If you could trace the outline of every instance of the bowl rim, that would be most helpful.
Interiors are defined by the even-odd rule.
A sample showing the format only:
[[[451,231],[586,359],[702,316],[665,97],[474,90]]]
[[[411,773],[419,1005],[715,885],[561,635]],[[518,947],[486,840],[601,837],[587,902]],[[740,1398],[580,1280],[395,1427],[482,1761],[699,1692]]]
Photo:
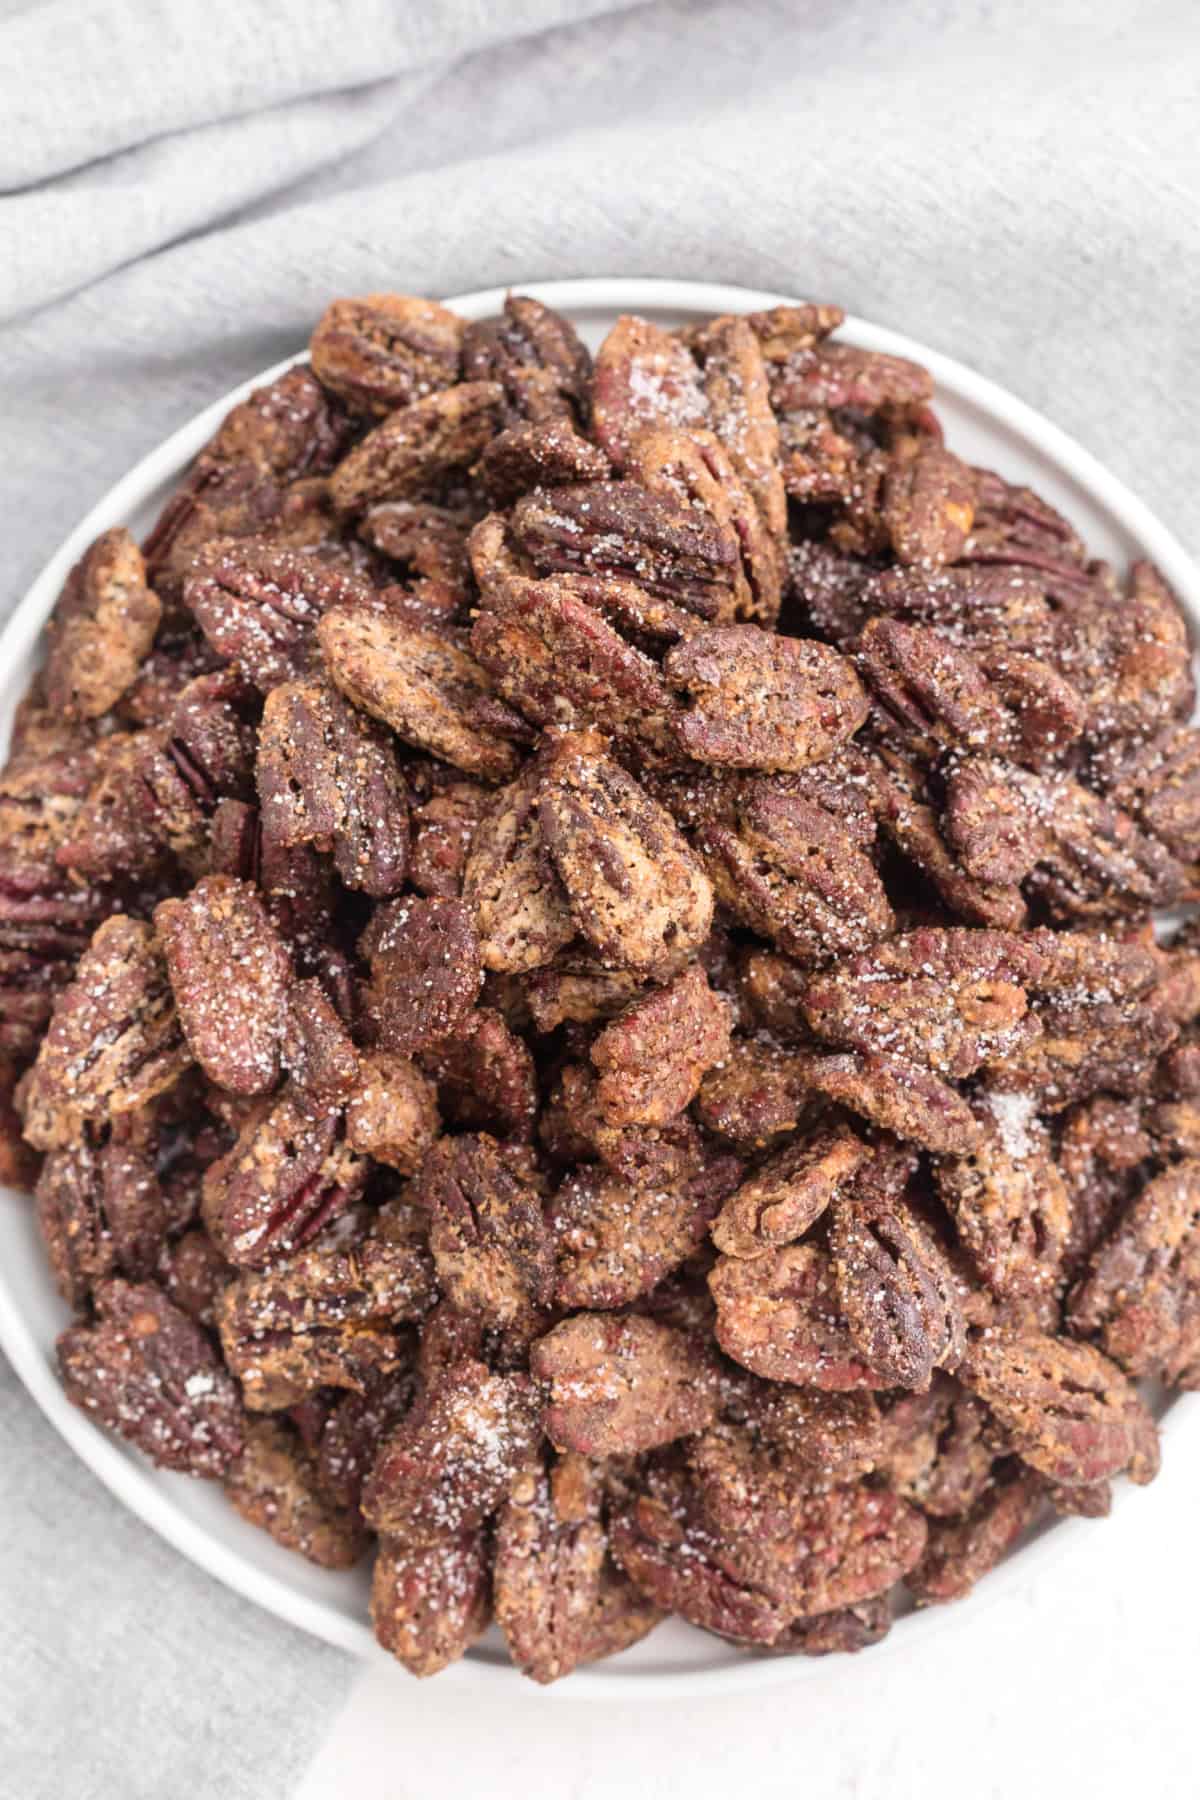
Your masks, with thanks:
[[[152,1464],[132,1459],[70,1404],[0,1270],[0,1344],[22,1383],[53,1427],[117,1499],[174,1548],[239,1595],[334,1647],[397,1666],[375,1642],[367,1619],[353,1620],[247,1560],[178,1508]],[[1176,537],[1135,494],[1071,436],[993,380],[908,336],[848,314],[839,334],[845,342],[924,363],[938,389],[975,408],[1041,453],[1104,508],[1158,566],[1179,597],[1194,627],[1200,628],[1200,572]],[[301,351],[262,370],[203,408],[148,452],[94,504],[39,571],[0,633],[0,678],[31,654],[70,567],[99,532],[128,518],[162,482],[177,476],[212,435],[230,407],[307,356]],[[656,1700],[748,1692],[783,1685],[817,1674],[824,1664],[799,1657],[774,1659],[743,1653],[739,1660],[711,1669],[656,1670],[642,1665],[621,1668],[622,1658],[585,1668],[547,1689],[522,1681],[506,1661],[469,1655],[440,1676],[441,1683],[482,1684],[504,1676],[512,1693],[572,1700]],[[793,296],[734,285],[640,277],[603,277],[499,286],[450,297],[444,303],[469,319],[497,314],[509,292],[520,291],[570,314],[650,311],[683,314],[755,311],[795,303]],[[1090,1521],[1063,1517],[1023,1547],[971,1596],[971,1616],[1083,1540]],[[943,1607],[913,1612],[872,1655],[914,1650],[918,1620],[925,1636],[961,1614]],[[1172,1431],[1198,1398],[1180,1394],[1168,1406]],[[1121,1482],[1115,1504],[1130,1498]]]

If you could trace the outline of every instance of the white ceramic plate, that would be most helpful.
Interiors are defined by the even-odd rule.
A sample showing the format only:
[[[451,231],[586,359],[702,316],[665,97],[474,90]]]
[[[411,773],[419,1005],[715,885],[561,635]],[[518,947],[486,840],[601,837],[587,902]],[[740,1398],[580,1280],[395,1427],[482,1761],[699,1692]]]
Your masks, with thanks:
[[[382,1657],[367,1620],[368,1577],[364,1570],[338,1574],[315,1569],[237,1516],[214,1485],[156,1470],[138,1454],[96,1429],[63,1397],[54,1369],[53,1344],[67,1317],[42,1254],[27,1196],[0,1189],[0,1343],[47,1418],[113,1493],[182,1553],[235,1590],[304,1630],[357,1654]],[[1134,496],[1073,440],[1008,393],[959,364],[895,333],[851,319],[840,334],[851,343],[916,359],[930,368],[937,385],[936,402],[952,446],[969,459],[1032,486],[1068,515],[1094,553],[1122,565],[1138,555],[1156,561],[1200,629],[1200,576],[1176,540]],[[185,469],[234,403],[290,365],[283,362],[220,398],[152,451],[97,504],[41,572],[0,638],[0,740],[7,742],[12,715],[34,665],[41,631],[69,569],[97,533],[121,523],[144,536]],[[799,1680],[822,1665],[799,1658],[758,1658],[673,1621],[621,1656],[577,1673],[551,1690],[521,1689],[566,1698],[650,1699],[738,1691]],[[558,282],[521,289],[562,310],[594,348],[621,312],[637,312],[667,327],[716,313],[767,308],[789,297],[731,287],[635,279]],[[935,1629],[978,1618],[981,1600],[1041,1567],[1082,1534],[1103,1557],[1103,1533],[1082,1520],[1065,1520],[1041,1527],[963,1606],[909,1613],[870,1658],[899,1649],[912,1656]],[[462,1686],[519,1684],[495,1632],[438,1681]],[[467,318],[487,318],[500,310],[506,290],[492,289],[447,302]],[[1196,1401],[1184,1397],[1167,1407],[1171,1434]],[[1135,1494],[1119,1482],[1120,1504],[1136,1504]]]

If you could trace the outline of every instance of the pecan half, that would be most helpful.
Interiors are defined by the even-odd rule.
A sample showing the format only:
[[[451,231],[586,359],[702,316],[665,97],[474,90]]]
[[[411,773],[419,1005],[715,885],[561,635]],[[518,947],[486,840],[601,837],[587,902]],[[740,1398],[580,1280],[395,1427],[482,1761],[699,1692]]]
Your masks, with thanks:
[[[247,1421],[243,1452],[226,1476],[224,1486],[228,1499],[243,1518],[267,1531],[279,1543],[325,1569],[347,1569],[361,1560],[369,1539],[356,1512],[333,1503],[321,1490],[316,1462],[296,1432],[277,1419],[261,1418]]]
[[[395,1055],[406,1056],[435,1045],[452,1034],[464,1023],[477,998],[483,980],[478,942],[468,906],[460,900],[403,896],[378,911],[361,946],[370,957],[372,973],[371,1004],[382,1045]]]
[[[229,876],[213,874],[202,879],[185,899],[164,901],[155,911],[155,924],[162,947],[183,1030],[193,1054],[210,1079],[234,1092],[251,1095],[268,1091],[278,1080],[291,962],[254,885]]]
[[[608,1309],[621,1306],[649,1292],[697,1249],[741,1168],[732,1158],[720,1158],[674,1185],[635,1185],[601,1169],[579,1168],[563,1183],[550,1204],[547,1217],[557,1245],[558,1273],[553,1297],[560,1308]]]
[[[841,1186],[852,1178],[871,1153],[856,1133],[835,1124],[797,1137],[762,1163],[726,1202],[712,1229],[713,1242],[726,1256],[754,1258],[770,1248],[798,1240],[817,1221]]]
[[[691,706],[676,721],[675,732],[686,753],[700,762],[768,770],[798,770],[828,757],[860,728],[868,712],[867,698],[850,664],[835,651],[813,640],[773,636],[752,625],[731,625],[700,631],[668,652],[663,668],[669,682],[688,697]]]
[[[347,454],[329,477],[329,494],[340,514],[357,514],[379,501],[414,497],[435,491],[445,478],[472,464],[497,429],[502,390],[494,381],[463,382],[434,392],[391,413]]]
[[[709,1287],[717,1307],[716,1338],[722,1349],[736,1361],[766,1379],[828,1390],[887,1387],[889,1380],[865,1363],[851,1338],[849,1325],[840,1308],[833,1264],[828,1254],[814,1243],[779,1246],[751,1259],[721,1255],[709,1277]]]
[[[665,1125],[693,1100],[706,1070],[722,1059],[730,1043],[729,1005],[712,991],[702,966],[695,963],[666,986],[635,1001],[597,1035],[588,1054],[599,1075],[595,1099],[607,1124]]]
[[[269,542],[218,538],[206,544],[194,562],[184,587],[186,603],[212,647],[264,691],[305,674],[314,659],[313,631],[319,617],[331,607],[355,608],[371,605],[372,587],[359,576],[339,569],[315,555]]]
[[[430,1242],[441,1292],[463,1313],[476,1312],[500,1324],[510,1324],[551,1298],[554,1280],[554,1245],[537,1190],[524,1182],[496,1140],[484,1133],[442,1140],[425,1158],[413,1194],[431,1214]]]
[[[717,1401],[715,1375],[711,1362],[683,1332],[641,1316],[578,1313],[532,1345],[529,1367],[535,1379],[549,1387],[543,1418],[546,1433],[557,1447],[596,1457],[630,1455],[659,1446],[703,1428],[715,1417]]]
[[[681,341],[643,319],[623,315],[607,336],[596,355],[592,405],[594,435],[617,469],[622,469],[637,438],[648,429],[665,426],[687,429],[707,424],[707,405],[697,364]]]
[[[414,1675],[431,1676],[460,1658],[486,1628],[491,1616],[489,1548],[483,1531],[465,1530],[430,1542],[413,1544],[384,1536],[375,1564],[371,1594],[371,1619],[378,1641]]]
[[[158,597],[147,585],[144,559],[127,531],[116,527],[98,537],[71,571],[48,624],[50,644],[44,678],[47,704],[68,718],[94,718],[106,712],[132,684],[142,661],[152,646],[162,610]]]
[[[387,293],[335,300],[322,316],[311,338],[312,368],[322,384],[355,411],[380,416],[452,385],[459,378],[464,323],[446,308],[426,299]]]

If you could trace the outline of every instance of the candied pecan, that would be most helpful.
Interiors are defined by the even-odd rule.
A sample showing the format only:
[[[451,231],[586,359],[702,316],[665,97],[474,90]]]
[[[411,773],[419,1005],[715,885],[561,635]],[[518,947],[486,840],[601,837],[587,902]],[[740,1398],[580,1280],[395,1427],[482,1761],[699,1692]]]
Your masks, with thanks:
[[[724,612],[739,563],[737,539],[731,530],[665,491],[652,491],[634,481],[601,481],[539,489],[520,498],[511,515],[511,530],[518,545],[540,572],[611,575],[635,580],[639,586],[709,620]]]
[[[933,379],[924,368],[906,359],[838,342],[823,342],[814,347],[794,351],[771,367],[771,400],[778,412],[815,407],[842,408],[869,414],[884,408],[920,405],[933,397]]]
[[[585,946],[572,946],[565,955],[557,955],[549,966],[535,970],[520,986],[535,1031],[546,1034],[562,1023],[587,1024],[616,1016],[632,1000],[646,990],[647,978],[635,970],[605,968]]]
[[[694,840],[718,899],[737,920],[774,941],[790,955],[807,962],[819,962],[869,946],[890,929],[894,920],[885,889],[870,858],[855,846],[844,825],[831,810],[795,790],[788,781],[753,778],[741,785],[737,801],[737,830],[721,824],[702,825]]]
[[[962,1355],[966,1328],[950,1268],[933,1235],[906,1202],[903,1191],[915,1164],[909,1152],[881,1150],[847,1185],[834,1194],[829,1206],[829,1243],[839,1307],[854,1346],[870,1367],[890,1383],[913,1389],[928,1387],[935,1366],[953,1366]]]
[[[1186,1159],[1157,1175],[1141,1189],[1113,1230],[1097,1248],[1086,1272],[1069,1297],[1067,1317],[1070,1329],[1079,1336],[1097,1336],[1106,1353],[1133,1377],[1154,1373],[1170,1363],[1191,1329],[1194,1298],[1200,1275],[1200,1160]]]
[[[153,642],[161,615],[160,600],[147,585],[144,559],[127,531],[117,527],[98,537],[71,571],[47,626],[50,642],[44,678],[47,704],[66,718],[94,718],[110,709],[130,686]]]
[[[329,478],[329,494],[339,514],[357,514],[378,501],[415,497],[436,490],[444,479],[471,465],[496,431],[503,390],[493,381],[474,381],[443,388],[392,412],[345,456]]]
[[[766,1379],[831,1390],[887,1387],[888,1379],[875,1373],[859,1356],[839,1304],[833,1263],[827,1253],[814,1243],[780,1245],[752,1259],[720,1255],[708,1281],[717,1308],[716,1337],[722,1349],[733,1359]]]
[[[778,537],[785,533],[787,520],[786,498],[780,469],[779,430],[770,402],[763,344],[749,319],[724,314],[689,335],[689,344],[703,368],[705,396],[712,428],[753,497],[768,530]]]
[[[607,1541],[601,1514],[603,1491],[600,1468],[572,1454],[559,1459],[550,1471],[530,1472],[504,1507],[497,1523],[494,1586],[496,1617],[518,1669],[543,1685],[560,1678],[586,1659],[591,1648],[607,1553]]]
[[[358,1510],[363,1485],[383,1440],[410,1409],[416,1389],[416,1369],[406,1363],[397,1369],[367,1379],[363,1392],[341,1391],[322,1420],[316,1450],[319,1478],[322,1490],[341,1507]],[[411,1339],[410,1348],[415,1350],[415,1337]]]
[[[765,360],[771,364],[784,363],[796,353],[810,350],[844,324],[845,314],[843,307],[827,303],[803,302],[781,305],[765,311],[747,313],[744,319],[759,339]]]
[[[100,1283],[94,1296],[99,1321],[94,1326],[76,1325],[57,1339],[58,1363],[67,1397],[108,1428],[117,1431],[161,1466],[208,1478],[222,1475],[243,1450],[243,1416],[233,1381],[218,1360],[204,1331],[166,1298],[155,1284],[111,1280]]]
[[[506,1139],[530,1138],[539,1102],[537,1074],[531,1052],[495,1009],[483,1006],[469,1014],[452,1037],[422,1053],[422,1064],[437,1085],[439,1102],[449,1122],[461,1128],[486,1130]]]
[[[426,1076],[409,1060],[381,1051],[361,1057],[357,1080],[346,1106],[346,1143],[355,1154],[386,1164],[405,1175],[415,1173],[424,1155],[437,1136],[440,1126],[436,1090]]]
[[[713,1241],[721,1252],[732,1257],[756,1257],[766,1250],[799,1239],[822,1214],[832,1198],[869,1157],[869,1149],[855,1133],[840,1125],[831,1125],[799,1135],[757,1167],[728,1200],[712,1229]]]
[[[1040,975],[1045,963],[1030,940],[988,930],[926,928],[901,934],[810,979],[802,1005],[811,1030],[828,1041],[862,1051],[875,1051],[918,1060],[951,1079],[961,1079],[1023,1044],[1028,1034],[1026,988]]]
[[[413,1194],[431,1217],[430,1243],[441,1291],[454,1307],[465,1313],[477,1312],[502,1326],[516,1320],[532,1306],[544,1306],[551,1297],[554,1280],[554,1242],[543,1213],[541,1195],[521,1179],[495,1139],[484,1133],[444,1139],[425,1156]]]
[[[296,1432],[278,1419],[261,1418],[247,1421],[243,1453],[225,1476],[224,1491],[239,1515],[268,1532],[277,1542],[323,1568],[346,1569],[357,1563],[367,1548],[368,1536],[355,1512],[334,1504],[322,1493],[316,1463]]]
[[[251,1113],[231,1151],[209,1168],[204,1181],[205,1221],[226,1257],[239,1266],[256,1267],[308,1242],[357,1197],[367,1178],[368,1168],[342,1137],[340,1110],[289,1086],[276,1099]]]
[[[989,1290],[999,1298],[1054,1304],[1072,1231],[1072,1210],[1067,1188],[1051,1151],[1049,1133],[1036,1114],[1036,1103],[1030,1096],[994,1090],[986,1094],[976,1114],[985,1128],[981,1140],[963,1156],[936,1158],[935,1173],[939,1195],[954,1221],[958,1240]]]
[[[752,1413],[754,1425],[782,1465],[795,1464],[818,1475],[841,1481],[872,1472],[883,1460],[887,1438],[878,1403],[872,1393],[860,1390],[843,1392],[768,1384]]]
[[[1090,696],[1088,734],[1102,741],[1110,738],[1145,739],[1191,712],[1196,693],[1186,618],[1180,603],[1154,564],[1139,560],[1132,565],[1129,593],[1104,612],[1107,636],[1096,685]]]
[[[49,1152],[43,1163],[35,1190],[35,1217],[57,1289],[64,1300],[76,1310],[82,1307],[93,1284],[115,1272],[116,1252],[103,1207],[103,1182],[99,1156],[87,1143]]]
[[[368,947],[372,972],[372,1004],[382,1046],[401,1057],[435,1045],[455,1032],[471,1012],[482,982],[478,940],[468,907],[460,900],[406,896],[390,902],[373,920]]]
[[[360,1057],[341,1017],[317,976],[292,983],[287,998],[287,1010],[282,1045],[282,1063],[297,1088],[317,1102],[337,1103],[348,1098],[359,1080]]]
[[[964,1517],[935,1520],[931,1526],[925,1556],[905,1577],[906,1584],[920,1605],[963,1598],[981,1577],[995,1567],[1032,1521],[1043,1503],[1044,1491],[1038,1480],[1026,1472],[988,1489]]]
[[[404,1367],[406,1346],[394,1329],[397,1323],[424,1315],[434,1297],[433,1270],[428,1253],[420,1247],[368,1238],[354,1250],[316,1248],[300,1252],[273,1270],[243,1274],[224,1288],[216,1308],[226,1365],[241,1383],[246,1405],[257,1411],[275,1411],[296,1403],[318,1387],[329,1386],[363,1392],[372,1377]]]
[[[468,533],[474,516],[471,510],[440,506],[428,501],[404,500],[381,503],[369,509],[358,525],[358,537],[405,570],[407,598],[423,604],[432,616],[451,617],[467,603],[471,593],[471,574],[467,548]]]
[[[410,881],[424,895],[456,898],[462,891],[475,833],[494,800],[490,791],[473,782],[456,782],[435,794],[411,813],[412,838],[408,872]]]
[[[704,1161],[704,1148],[697,1129],[686,1112],[678,1115],[659,1127],[614,1126],[607,1123],[598,1103],[596,1077],[586,1065],[567,1062],[561,1069],[538,1119],[538,1136],[552,1159],[566,1165],[597,1160],[632,1187],[675,1187],[698,1172]]]
[[[100,926],[80,959],[73,981],[60,993],[34,1066],[24,1085],[21,1103],[26,1138],[39,1149],[63,1148],[78,1140],[88,1123],[99,1123],[140,1107],[176,1082],[190,1061],[160,952],[149,925],[118,914]]]
[[[185,898],[161,902],[154,916],[183,1030],[195,1058],[209,1078],[234,1092],[253,1095],[269,1090],[278,1079],[291,969],[289,957],[253,884],[225,875],[205,876]]]
[[[309,553],[264,541],[214,538],[196,556],[184,588],[187,605],[213,648],[263,690],[304,675],[314,658],[313,629],[318,618],[330,607],[349,609],[371,605],[370,583]]]
[[[488,1543],[483,1531],[467,1529],[424,1544],[383,1537],[374,1568],[370,1606],[372,1624],[380,1644],[416,1676],[431,1676],[460,1658],[486,1628],[491,1616]]]
[[[184,587],[198,552],[213,540],[258,539],[269,536],[281,517],[283,495],[275,477],[250,459],[227,461],[202,456],[187,479],[169,500],[143,547],[147,578],[162,601],[178,616],[186,616],[183,604]]]
[[[485,780],[499,781],[514,774],[519,756],[508,738],[522,735],[526,729],[504,704],[493,697],[478,663],[445,633],[414,628],[397,616],[364,611],[334,610],[324,615],[317,629],[320,646],[333,681],[353,704],[389,725],[403,740]]]
[[[642,319],[624,314],[606,337],[596,355],[592,399],[592,424],[596,439],[618,469],[623,468],[639,435],[651,428],[669,426],[686,430],[707,424],[707,404],[698,367],[685,346],[677,338]]]
[[[536,1397],[526,1376],[493,1374],[484,1363],[465,1357],[448,1365],[383,1443],[363,1490],[362,1510],[369,1523],[385,1535],[401,1535],[415,1544],[479,1525],[507,1496],[540,1444]]]
[[[603,754],[589,734],[563,734],[553,746],[553,760],[535,808],[543,842],[565,892],[567,904],[578,930],[593,946],[604,963],[651,973],[673,959],[685,957],[707,936],[712,916],[712,889],[670,817],[620,766]]]
[[[706,1070],[722,1059],[730,1043],[729,1005],[711,989],[702,966],[696,962],[667,985],[636,1000],[600,1032],[589,1049],[590,1059],[599,1076],[595,1099],[608,1125],[665,1125],[693,1100]]]
[[[961,1153],[976,1141],[980,1128],[967,1102],[942,1079],[925,1068],[904,1059],[874,1051],[797,1058],[797,1078],[803,1081],[810,1095],[820,1095],[851,1110],[900,1138],[932,1151]]]
[[[679,1330],[644,1317],[580,1312],[533,1344],[529,1366],[535,1379],[549,1388],[543,1417],[546,1433],[557,1447],[599,1457],[636,1454],[704,1428],[714,1418],[717,1403],[714,1367],[702,1347]]]
[[[1112,1504],[1112,1492],[1111,1483],[1103,1481],[1086,1486],[1069,1486],[1046,1484],[1045,1495],[1058,1515],[1086,1518],[1103,1518],[1109,1516]]]
[[[1071,1226],[1065,1263],[1071,1273],[1079,1270],[1123,1211],[1141,1171],[1153,1155],[1154,1144],[1143,1117],[1143,1103],[1138,1100],[1100,1094],[1064,1112],[1057,1148],[1058,1169],[1066,1187],[1071,1214]]]
[[[1032,1332],[1020,1333],[993,1326],[974,1339],[961,1366],[958,1378],[992,1410],[1018,1456],[1034,1469],[1058,1483],[1090,1485],[1127,1469],[1134,1482],[1148,1482],[1158,1470],[1158,1450],[1156,1425],[1140,1397],[1117,1366],[1090,1345]]]
[[[515,971],[541,966],[576,934],[563,890],[542,842],[538,826],[537,805],[542,785],[542,771],[535,761],[511,784],[499,792],[481,818],[468,853],[463,880],[463,901],[474,909],[483,965],[490,970]]]
[[[762,1028],[776,1041],[807,1037],[807,1030],[801,1012],[800,999],[808,978],[808,970],[797,960],[780,952],[753,946],[740,946],[737,955],[737,999],[740,1018],[749,1029]]]
[[[216,1329],[216,1303],[222,1289],[234,1273],[204,1229],[196,1226],[164,1246],[155,1274],[170,1301],[203,1326]]]
[[[739,1150],[749,1152],[773,1145],[801,1124],[810,1109],[809,1057],[788,1053],[773,1046],[746,1038],[734,1037],[727,1057],[704,1076],[693,1112],[704,1129]]]
[[[529,296],[508,294],[499,318],[467,325],[464,341],[464,374],[467,379],[498,381],[504,390],[506,416],[538,423],[559,419],[586,418],[592,359],[571,323],[559,313]]]
[[[677,1185],[634,1185],[600,1168],[580,1167],[560,1186],[549,1207],[548,1220],[557,1243],[558,1272],[554,1293],[555,1303],[562,1308],[609,1309],[626,1304],[654,1288],[701,1244],[721,1204],[741,1170],[733,1158],[718,1158]]]
[[[771,770],[797,770],[829,756],[863,724],[868,702],[850,664],[833,650],[813,640],[776,637],[753,625],[730,625],[700,631],[669,651],[663,666],[669,683],[687,695],[691,706],[676,721],[675,732],[686,753],[701,762]]]
[[[566,419],[551,418],[538,422],[523,421],[508,427],[491,440],[481,457],[475,473],[487,499],[496,507],[508,507],[531,489],[607,480],[612,470],[607,457],[599,447],[581,436]]]
[[[273,382],[257,389],[230,411],[201,455],[199,467],[227,464],[235,466],[248,464],[286,484],[326,473],[337,460],[349,434],[350,424],[310,369],[301,365],[288,369]]]
[[[911,450],[893,454],[884,483],[884,515],[895,554],[901,564],[933,568],[957,561],[973,524],[975,492],[971,471],[961,460],[938,443],[915,441]]]
[[[324,386],[357,412],[381,416],[453,384],[460,376],[464,323],[446,308],[429,300],[387,292],[333,301],[322,316],[311,337],[312,370]]]
[[[408,806],[403,782],[386,734],[323,682],[284,683],[268,694],[260,727],[256,776],[265,829],[285,848],[308,842],[332,855],[342,881],[375,897],[387,897],[403,885],[408,857]]]
[[[767,1648],[770,1654],[797,1654],[816,1656],[838,1653],[856,1653],[881,1641],[888,1635],[892,1624],[891,1603],[886,1594],[878,1594],[855,1605],[793,1621]]]
[[[1188,726],[1173,725],[1131,749],[1122,744],[1123,755],[1098,761],[1094,769],[1110,802],[1131,816],[1181,861],[1192,866],[1200,860],[1200,732]]]

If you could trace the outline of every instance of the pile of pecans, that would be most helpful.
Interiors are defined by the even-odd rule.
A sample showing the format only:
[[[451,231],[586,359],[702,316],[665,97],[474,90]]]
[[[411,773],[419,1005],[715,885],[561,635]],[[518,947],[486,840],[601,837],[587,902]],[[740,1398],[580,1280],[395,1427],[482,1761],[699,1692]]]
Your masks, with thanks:
[[[838,308],[801,304],[671,332],[623,317],[592,360],[569,323],[530,297],[472,325],[430,301],[383,294],[333,303],[314,333],[311,357],[233,409],[140,549],[121,528],[102,535],[68,577],[0,785],[0,1039],[4,1059],[3,1176],[30,1188],[55,1280],[76,1317],[58,1345],[69,1397],[166,1467],[220,1481],[240,1514],[324,1567],[351,1566],[376,1538],[372,1609],[378,1638],[418,1675],[457,1659],[495,1617],[522,1672],[543,1683],[638,1640],[669,1612],[760,1652],[853,1651],[885,1635],[899,1583],[921,1604],[963,1596],[1043,1509],[1102,1516],[1113,1476],[1153,1477],[1157,1430],[1132,1378],[1200,1386],[1200,935],[1188,924],[1160,946],[1151,912],[1200,897],[1200,753],[1185,619],[1154,568],[1136,565],[1126,586],[1043,500],[945,449],[922,367],[836,341]]]

